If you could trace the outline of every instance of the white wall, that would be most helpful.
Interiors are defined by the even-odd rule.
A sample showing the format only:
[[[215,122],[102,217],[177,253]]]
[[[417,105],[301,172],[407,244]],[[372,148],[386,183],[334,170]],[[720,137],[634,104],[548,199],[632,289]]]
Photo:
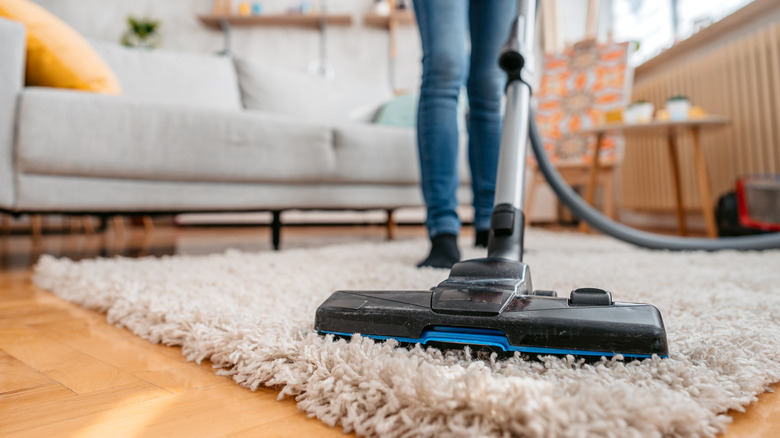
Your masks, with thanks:
[[[34,0],[72,26],[83,35],[89,38],[118,41],[127,28],[126,19],[128,15],[147,16],[162,21],[163,48],[168,50],[213,53],[223,49],[223,36],[220,31],[207,28],[197,19],[197,15],[211,13],[214,0]],[[381,29],[363,26],[362,15],[373,7],[375,0],[325,0],[329,12],[350,14],[354,17],[352,26],[332,26],[328,28],[328,57],[336,72],[336,81],[343,83],[358,83],[389,88],[388,33]],[[319,34],[316,30],[292,27],[256,27],[233,27],[232,49],[237,55],[266,60],[270,63],[303,71],[319,55]],[[421,50],[416,25],[399,27],[398,42],[398,57],[395,68],[397,89],[415,89],[419,84]],[[587,0],[544,0],[557,1],[558,29],[562,43],[573,43],[584,38],[588,4]],[[299,4],[299,0],[260,0],[264,13],[280,13],[289,7]],[[604,38],[609,27],[611,0],[601,0],[599,14],[599,37]],[[234,7],[240,0],[233,0]],[[316,0],[309,3],[319,4]]]
[[[127,28],[126,19],[127,15],[146,16],[162,21],[163,49],[181,51],[214,53],[224,48],[222,32],[206,28],[197,18],[197,14],[209,14],[214,6],[211,0],[34,0],[39,4],[58,16],[88,38],[118,41]],[[328,12],[352,14],[353,18],[352,26],[332,26],[328,28],[328,57],[335,69],[337,82],[346,83],[358,82],[379,87],[389,87],[388,70],[388,33],[380,29],[362,26],[362,14],[372,8],[374,0],[328,0]],[[319,56],[319,34],[316,30],[293,27],[236,27],[233,32],[232,51],[238,55],[264,60],[274,64],[305,71],[311,61]],[[399,88],[413,88],[418,86],[420,71],[420,44],[416,26],[406,26],[399,29],[399,57],[396,67],[396,83]],[[261,0],[265,13],[281,12],[299,2],[295,0]]]
[[[564,46],[576,43],[585,39],[589,2],[589,0],[542,0],[545,1],[556,1],[556,7],[558,16],[557,27],[559,34],[559,39]],[[608,33],[611,28],[612,12],[611,14],[612,0],[598,0],[597,25],[596,23],[597,35],[597,39],[604,41],[608,38]]]

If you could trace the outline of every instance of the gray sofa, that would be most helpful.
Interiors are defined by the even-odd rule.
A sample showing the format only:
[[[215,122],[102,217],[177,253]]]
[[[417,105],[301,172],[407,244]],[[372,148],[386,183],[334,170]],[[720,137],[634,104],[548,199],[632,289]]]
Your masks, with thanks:
[[[346,109],[359,106],[330,85],[319,85],[316,78],[269,67],[255,61],[207,55],[126,49],[112,44],[93,42],[93,46],[116,73],[124,89],[121,98],[69,90],[23,86],[25,37],[24,27],[0,18],[0,210],[12,213],[163,213],[221,211],[280,211],[290,209],[390,209],[423,205],[418,184],[418,164],[413,130],[366,123],[371,111],[364,111],[362,119]],[[461,190],[462,201],[469,202],[469,190]],[[366,96],[359,89],[350,96]],[[463,171],[465,189],[468,175]]]

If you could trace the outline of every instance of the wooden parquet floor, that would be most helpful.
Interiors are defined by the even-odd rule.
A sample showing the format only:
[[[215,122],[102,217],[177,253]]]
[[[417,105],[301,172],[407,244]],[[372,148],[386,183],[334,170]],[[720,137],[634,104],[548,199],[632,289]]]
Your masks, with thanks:
[[[207,361],[199,365],[185,360],[179,348],[151,344],[126,330],[107,323],[103,314],[78,307],[35,287],[31,281],[31,265],[40,253],[80,258],[119,254],[129,255],[216,252],[235,246],[250,250],[270,250],[268,228],[181,229],[173,227],[158,227],[149,238],[137,230],[130,230],[124,240],[108,236],[46,235],[33,246],[28,235],[0,236],[0,336],[0,437],[122,437],[213,436],[312,437],[345,436],[339,427],[329,427],[297,410],[294,399],[277,400],[278,390],[263,388],[253,392],[239,386],[227,377],[217,376]],[[734,422],[725,437],[780,437],[780,395],[767,392],[744,413],[734,413]],[[314,246],[332,243],[365,240],[384,240],[382,227],[359,226],[355,227],[326,227],[284,228],[283,244],[287,247]],[[397,235],[400,239],[425,235],[422,227],[400,227]]]

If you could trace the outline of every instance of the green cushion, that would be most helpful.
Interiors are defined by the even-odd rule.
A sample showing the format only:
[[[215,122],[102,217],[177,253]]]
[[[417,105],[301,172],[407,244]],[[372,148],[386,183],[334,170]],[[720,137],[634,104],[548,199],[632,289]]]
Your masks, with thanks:
[[[398,96],[385,103],[380,109],[375,119],[375,123],[380,125],[412,128],[416,128],[417,109],[419,98],[419,93],[414,92]],[[462,89],[458,101],[458,124],[460,132],[466,132],[466,116],[468,109],[468,99],[464,88]]]
[[[407,127],[412,128],[416,127],[417,107],[419,97],[419,93],[409,93],[404,95],[398,96],[385,103],[380,109],[377,115],[375,122],[377,124],[388,126]]]

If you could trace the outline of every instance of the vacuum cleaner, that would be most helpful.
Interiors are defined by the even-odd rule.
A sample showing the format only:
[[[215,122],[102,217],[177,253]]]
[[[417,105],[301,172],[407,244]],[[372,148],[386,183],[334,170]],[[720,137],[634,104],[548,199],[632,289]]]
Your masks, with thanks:
[[[544,151],[530,105],[533,43],[536,1],[520,0],[516,17],[499,59],[500,66],[507,73],[506,108],[502,131],[494,209],[491,219],[487,257],[460,262],[453,266],[447,279],[431,289],[422,291],[335,291],[316,311],[314,328],[319,334],[350,337],[356,334],[379,340],[394,339],[401,343],[449,348],[467,345],[508,354],[543,355],[572,355],[591,359],[621,355],[628,360],[654,357],[668,357],[668,346],[662,315],[653,305],[614,301],[611,292],[600,288],[585,287],[572,290],[568,297],[559,297],[556,291],[533,289],[528,265],[523,262],[524,215],[522,210],[527,148],[529,138],[541,171],[563,203],[594,228],[616,238],[642,247],[676,250],[761,249],[780,248],[780,235],[773,235],[717,239],[696,239],[661,236],[636,230],[610,220],[587,204],[560,177]]]

